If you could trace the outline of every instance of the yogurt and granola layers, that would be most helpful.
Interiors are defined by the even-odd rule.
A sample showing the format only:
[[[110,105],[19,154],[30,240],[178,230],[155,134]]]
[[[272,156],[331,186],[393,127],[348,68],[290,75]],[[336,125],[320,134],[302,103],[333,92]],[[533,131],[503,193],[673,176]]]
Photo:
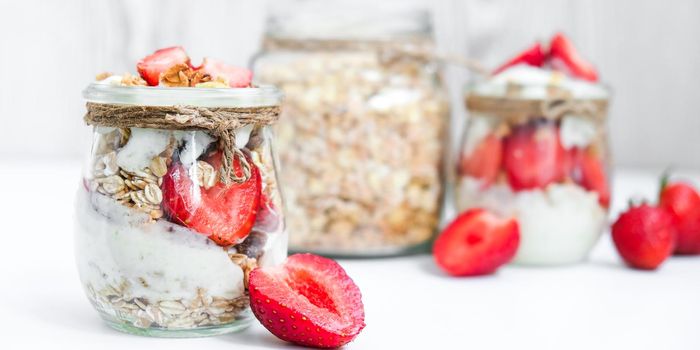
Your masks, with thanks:
[[[224,146],[216,133],[205,130],[170,130],[166,128],[95,126],[92,150],[76,200],[76,254],[81,279],[92,304],[111,325],[127,331],[172,336],[180,335],[154,332],[205,330],[201,335],[222,333],[227,329],[244,327],[251,319],[248,296],[248,274],[257,266],[270,266],[280,264],[286,257],[287,236],[283,218],[281,198],[277,184],[269,130],[264,126],[243,124],[233,132],[235,156],[230,158],[231,180],[224,175],[224,163],[228,161]],[[188,106],[243,107],[247,113],[254,113],[256,106],[268,107],[279,103],[279,94],[266,96],[265,89],[250,86],[250,71],[207,59],[198,67],[193,67],[181,48],[162,49],[138,63],[139,77],[126,74],[121,76],[103,75],[85,91],[88,102],[153,108],[175,104]],[[181,336],[198,335],[191,332]]]
[[[608,91],[598,83],[596,70],[580,57],[566,37],[558,33],[552,40],[547,52],[538,44],[517,56],[496,71],[493,76],[471,87],[467,94],[467,104],[470,114],[470,121],[465,133],[458,163],[457,204],[459,211],[480,207],[517,219],[520,228],[521,244],[513,261],[520,264],[548,265],[578,262],[585,258],[604,229],[610,200],[607,165],[609,161],[608,155],[605,122],[608,99]]]

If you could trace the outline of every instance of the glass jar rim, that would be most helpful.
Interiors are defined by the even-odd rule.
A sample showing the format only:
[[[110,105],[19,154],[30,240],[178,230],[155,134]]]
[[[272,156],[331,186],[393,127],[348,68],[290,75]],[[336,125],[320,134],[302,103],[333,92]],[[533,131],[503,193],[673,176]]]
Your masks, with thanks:
[[[433,26],[429,10],[424,7],[402,8],[376,8],[369,12],[365,7],[343,2],[335,2],[333,6],[328,6],[328,0],[319,2],[310,1],[302,4],[306,8],[299,10],[299,3],[291,8],[277,7],[267,16],[265,36],[281,40],[395,40],[401,38],[429,37],[432,33]]]
[[[137,86],[124,86],[93,82],[86,87],[82,94],[86,101],[96,103],[154,106],[172,106],[181,105],[203,107],[218,107],[241,108],[279,106],[283,97],[283,93],[273,85],[262,85],[246,88],[203,88],[181,87]]]

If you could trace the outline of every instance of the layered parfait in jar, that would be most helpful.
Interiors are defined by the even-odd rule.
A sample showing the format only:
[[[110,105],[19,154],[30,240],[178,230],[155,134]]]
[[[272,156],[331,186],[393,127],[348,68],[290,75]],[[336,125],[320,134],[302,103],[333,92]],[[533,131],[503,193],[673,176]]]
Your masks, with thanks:
[[[485,80],[474,85],[467,92],[466,102],[470,117],[463,140],[457,167],[457,208],[462,211],[476,207],[485,208],[517,219],[521,236],[520,245],[513,261],[520,264],[539,265],[551,265],[573,263],[585,259],[604,229],[610,200],[610,189],[608,181],[608,156],[605,121],[609,96],[608,90],[599,83],[595,69],[580,57],[569,40],[561,34],[557,34],[546,49],[538,43],[510,61]]]
[[[94,142],[76,201],[76,254],[80,277],[91,303],[112,327],[136,334],[179,337],[221,334],[245,327],[251,320],[247,288],[248,273],[255,267],[277,265],[286,258],[287,241],[270,132],[267,126],[276,120],[279,110],[280,94],[275,88],[251,86],[251,71],[206,58],[201,66],[194,68],[183,48],[175,47],[157,51],[138,63],[139,76],[103,74],[84,91],[88,111],[84,119],[94,127]]]

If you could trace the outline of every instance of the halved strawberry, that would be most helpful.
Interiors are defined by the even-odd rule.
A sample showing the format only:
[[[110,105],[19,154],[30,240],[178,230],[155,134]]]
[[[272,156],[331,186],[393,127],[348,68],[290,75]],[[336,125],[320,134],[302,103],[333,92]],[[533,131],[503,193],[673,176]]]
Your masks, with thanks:
[[[587,190],[597,192],[599,202],[603,207],[608,208],[610,203],[610,199],[611,193],[607,176],[603,162],[599,158],[587,151],[576,148],[572,150],[574,160],[573,175],[574,180],[581,185]]]
[[[249,287],[251,308],[255,316],[269,331],[282,340],[305,346],[323,348],[334,348],[339,347],[353,340],[364,327],[364,309],[359,288],[340,266],[333,260],[310,254],[296,254],[287,258],[285,264],[281,266],[258,268],[250,272]]]
[[[156,51],[152,54],[141,59],[137,64],[137,69],[141,77],[151,86],[156,86],[159,84],[160,74],[169,68],[177,64],[189,64],[191,60],[183,48],[179,46],[174,47],[164,48]]]
[[[494,75],[499,73],[512,66],[520,64],[526,64],[532,66],[538,67],[542,67],[545,61],[546,56],[544,52],[540,43],[536,41],[536,43],[529,47],[525,50],[502,65],[493,72]]]
[[[503,163],[510,186],[515,191],[539,188],[543,188],[551,183],[563,180],[568,173],[571,163],[567,153],[561,143],[558,128],[554,123],[547,121],[539,121],[517,127],[504,141]]]
[[[239,243],[245,239],[253,227],[260,201],[261,181],[259,171],[252,161],[248,159],[251,169],[251,178],[242,184],[233,183],[226,185],[220,182],[208,190],[197,185],[190,177],[186,169],[181,163],[173,162],[163,180],[162,188],[163,196],[163,206],[166,212],[171,219],[200,233],[204,234],[221,246],[227,246]],[[207,160],[211,164],[218,169],[220,164],[221,152],[217,152]],[[243,172],[237,159],[234,163],[234,171],[239,175]]]
[[[225,78],[228,82],[230,87],[236,88],[247,87],[251,86],[252,76],[252,72],[248,69],[230,65],[221,61],[205,57],[201,65],[197,69],[202,72],[208,74],[214,79],[218,77]]]
[[[549,63],[553,69],[561,71],[571,76],[595,82],[598,78],[597,71],[593,65],[580,56],[573,44],[563,33],[556,33],[550,44]]]
[[[675,228],[678,236],[677,245],[675,251],[678,254],[700,254],[700,195],[691,185],[681,182],[676,182],[669,184],[664,180],[660,194],[659,206],[665,209],[672,215]]]
[[[492,273],[502,265],[510,261],[516,254],[520,239],[518,224],[513,218],[503,219],[483,209],[478,208],[466,211],[460,215],[444,229],[435,242],[433,249],[435,261],[442,269],[451,275],[458,276],[471,276],[488,274]]]
[[[501,167],[502,153],[503,146],[500,138],[494,134],[490,134],[482,140],[470,154],[463,155],[459,170],[463,174],[475,177],[481,179],[486,186],[490,185],[496,178]]]

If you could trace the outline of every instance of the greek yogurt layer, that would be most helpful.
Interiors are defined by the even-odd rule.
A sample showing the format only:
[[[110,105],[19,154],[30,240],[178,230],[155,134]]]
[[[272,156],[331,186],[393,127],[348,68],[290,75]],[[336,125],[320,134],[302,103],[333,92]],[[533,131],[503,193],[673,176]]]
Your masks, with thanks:
[[[123,206],[112,199],[96,193],[90,194],[81,188],[77,201],[76,247],[78,254],[78,265],[83,284],[99,289],[109,285],[114,286],[120,285],[124,280],[128,281],[130,297],[138,297],[153,301],[164,299],[192,299],[196,297],[198,288],[205,288],[209,295],[227,298],[235,298],[244,294],[243,270],[231,261],[226,251],[204,236],[181,226],[162,220],[151,222],[147,215]]]
[[[521,239],[518,251],[513,261],[514,263],[530,265],[545,265],[575,263],[584,259],[601,234],[606,222],[606,210],[599,205],[597,193],[586,190],[574,184],[550,184],[544,189],[514,192],[505,184],[495,184],[484,190],[480,180],[467,176],[460,180],[457,199],[460,212],[475,207],[482,207],[506,216],[515,216],[519,224]]]

